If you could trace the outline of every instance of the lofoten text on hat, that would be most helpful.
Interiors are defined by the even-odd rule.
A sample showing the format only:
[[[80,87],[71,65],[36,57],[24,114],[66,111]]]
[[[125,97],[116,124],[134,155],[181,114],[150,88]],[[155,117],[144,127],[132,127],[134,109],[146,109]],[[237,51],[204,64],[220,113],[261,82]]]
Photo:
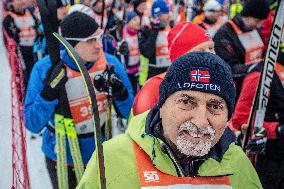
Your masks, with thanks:
[[[196,90],[200,89],[212,91],[219,91],[220,93],[221,89],[220,85],[213,84],[203,83],[187,82],[184,83],[176,83],[178,84],[178,88],[183,89],[198,89]]]

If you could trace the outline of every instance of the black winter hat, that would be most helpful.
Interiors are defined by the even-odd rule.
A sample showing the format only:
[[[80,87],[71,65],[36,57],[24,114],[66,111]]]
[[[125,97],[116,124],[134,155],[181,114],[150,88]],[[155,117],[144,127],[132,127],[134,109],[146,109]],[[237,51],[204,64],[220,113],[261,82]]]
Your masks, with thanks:
[[[235,103],[236,91],[233,81],[231,70],[228,64],[223,61],[220,57],[214,54],[206,52],[191,52],[175,60],[173,64],[169,68],[163,81],[160,86],[160,95],[159,100],[157,106],[161,108],[167,98],[177,91],[186,90],[191,90],[203,92],[213,94],[222,97],[225,101],[227,105],[228,109],[228,120],[231,118]]]
[[[241,13],[242,16],[245,16],[257,18],[262,20],[266,18],[268,18],[267,17],[269,13],[269,2],[268,4],[267,0],[246,0],[244,4],[243,9]]]
[[[132,0],[132,3],[135,11],[137,11],[137,7],[142,3],[146,2],[146,0]]]
[[[62,21],[60,25],[61,27],[61,33],[63,37],[70,38],[86,38],[90,36],[95,33],[99,26],[95,20],[91,17],[84,13],[82,13],[77,11],[72,13],[71,14],[66,16]],[[73,47],[80,41],[68,40]]]

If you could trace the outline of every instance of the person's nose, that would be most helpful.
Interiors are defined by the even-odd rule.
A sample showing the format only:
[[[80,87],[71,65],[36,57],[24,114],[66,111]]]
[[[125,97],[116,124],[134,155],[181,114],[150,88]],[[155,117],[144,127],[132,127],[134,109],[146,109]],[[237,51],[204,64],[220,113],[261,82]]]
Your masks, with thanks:
[[[101,49],[103,47],[102,42],[102,40],[97,40],[99,41],[95,41],[94,44],[93,42],[94,48],[99,49]]]
[[[197,126],[199,128],[204,128],[208,126],[209,124],[208,117],[208,113],[205,105],[203,106],[199,106],[195,111],[191,112],[192,116],[191,122]]]

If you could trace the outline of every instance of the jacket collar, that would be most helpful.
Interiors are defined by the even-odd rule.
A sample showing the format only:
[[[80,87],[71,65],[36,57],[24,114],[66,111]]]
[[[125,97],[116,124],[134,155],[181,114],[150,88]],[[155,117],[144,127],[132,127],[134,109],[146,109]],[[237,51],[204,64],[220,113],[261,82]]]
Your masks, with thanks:
[[[64,61],[67,66],[76,71],[80,71],[79,70],[75,62],[68,54],[66,50],[62,50],[64,51],[61,51],[61,57],[63,61]],[[94,62],[87,62],[89,63],[85,64],[87,69],[90,69],[94,64]]]

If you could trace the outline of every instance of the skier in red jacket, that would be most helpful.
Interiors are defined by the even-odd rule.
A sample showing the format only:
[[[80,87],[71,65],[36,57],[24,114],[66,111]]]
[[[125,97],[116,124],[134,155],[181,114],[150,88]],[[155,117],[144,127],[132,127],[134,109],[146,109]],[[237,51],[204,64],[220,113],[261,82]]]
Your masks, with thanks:
[[[263,126],[266,132],[267,141],[266,143],[250,142],[249,146],[249,150],[258,154],[256,165],[256,169],[260,178],[263,188],[268,189],[283,188],[284,180],[284,48],[280,49],[277,62],[275,66],[274,75],[271,83],[270,96],[268,102]],[[260,63],[245,77],[242,86],[242,90],[238,99],[232,121],[234,129],[239,130],[243,127],[248,124],[251,107],[256,94],[258,84],[261,74],[263,64]]]
[[[170,57],[170,61],[173,62],[178,58],[188,52],[197,51],[202,51],[215,53],[214,50],[214,44],[212,40],[209,36],[207,32],[201,27],[197,25],[190,22],[184,22],[174,26],[171,30],[168,35],[168,44]],[[162,73],[151,78],[146,82],[142,88],[138,93],[135,98],[133,106],[133,114],[137,115],[146,111],[152,108],[157,102],[159,98],[159,87],[164,78],[166,73]]]

